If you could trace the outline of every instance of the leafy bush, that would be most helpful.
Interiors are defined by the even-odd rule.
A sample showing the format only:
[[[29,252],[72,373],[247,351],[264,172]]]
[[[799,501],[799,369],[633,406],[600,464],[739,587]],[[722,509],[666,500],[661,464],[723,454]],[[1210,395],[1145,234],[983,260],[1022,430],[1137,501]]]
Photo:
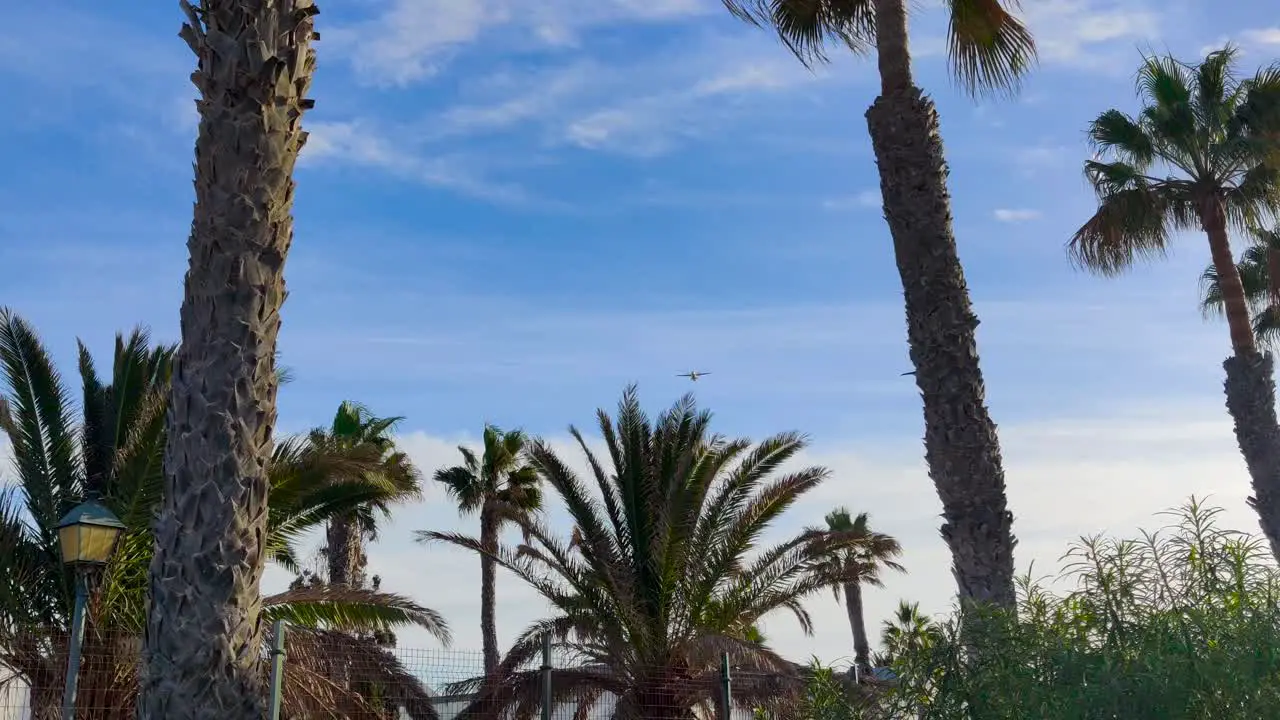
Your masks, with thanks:
[[[963,629],[954,618],[929,630],[929,642],[898,643],[903,652],[891,659],[900,679],[884,698],[888,717],[939,720],[1109,719],[1138,720],[1264,720],[1280,717],[1280,578],[1267,545],[1251,535],[1221,528],[1216,521],[1221,510],[1192,501],[1171,513],[1174,525],[1133,539],[1083,538],[1069,549],[1059,583],[1071,589],[1062,592],[1029,574],[1021,580],[1019,616],[970,612]]]

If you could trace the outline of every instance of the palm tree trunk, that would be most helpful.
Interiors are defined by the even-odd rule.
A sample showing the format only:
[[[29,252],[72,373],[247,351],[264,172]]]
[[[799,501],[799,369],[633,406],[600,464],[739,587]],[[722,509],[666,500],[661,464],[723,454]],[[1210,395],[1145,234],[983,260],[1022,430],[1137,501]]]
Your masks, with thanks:
[[[926,462],[943,507],[944,524],[940,530],[951,551],[960,599],[1010,608],[1015,604],[1012,515],[1008,510],[998,433],[985,404],[985,387],[976,345],[977,318],[973,312],[952,228],[946,166],[935,106],[912,81],[907,40],[906,8],[903,0],[875,0],[878,56],[883,90],[866,114],[878,166],[886,220],[893,237],[896,260],[904,290],[910,354],[924,405]]]
[[[860,675],[868,674],[871,669],[869,640],[866,629],[861,584],[857,582],[844,583],[843,589],[848,617],[853,636],[855,655],[855,664]]]
[[[180,34],[199,58],[192,80],[201,95],[197,105],[201,117],[195,151],[195,210],[188,246],[190,258],[181,313],[182,340],[173,372],[163,504],[157,523],[139,709],[140,720],[260,720],[264,713],[259,585],[264,566],[268,483],[266,471],[276,413],[275,351],[285,290],[282,268],[292,239],[293,168],[306,136],[300,124],[314,67],[312,0],[204,0],[199,12],[183,3],[189,21]]]
[[[330,520],[326,529],[326,547],[325,551],[328,568],[328,581],[330,585],[358,588],[365,587],[364,569],[365,557],[362,538],[353,516],[346,514]]]
[[[1224,361],[1226,404],[1234,423],[1234,432],[1252,481],[1253,495],[1248,501],[1258,514],[1262,531],[1268,540],[1276,557],[1280,560],[1280,423],[1276,414],[1273,356],[1258,351],[1250,320],[1245,293],[1231,252],[1225,212],[1220,199],[1213,198],[1201,206],[1201,223],[1209,239],[1211,254],[1219,279],[1224,309],[1231,335],[1233,355]]]
[[[493,677],[496,673],[500,660],[497,640],[496,621],[496,563],[489,554],[481,554],[481,622],[483,650],[483,659],[486,677]],[[481,543],[486,553],[495,553],[498,549],[498,525],[497,518],[492,508],[487,505],[481,510]]]

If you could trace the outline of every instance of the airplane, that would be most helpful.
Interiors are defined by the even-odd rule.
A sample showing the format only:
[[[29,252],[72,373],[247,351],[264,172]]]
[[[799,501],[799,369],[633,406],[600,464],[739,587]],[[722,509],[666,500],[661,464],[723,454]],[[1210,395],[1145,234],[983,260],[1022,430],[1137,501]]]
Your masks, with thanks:
[[[710,372],[693,371],[691,372],[677,375],[680,377],[686,377],[695,382],[701,377],[705,375],[710,374]]]

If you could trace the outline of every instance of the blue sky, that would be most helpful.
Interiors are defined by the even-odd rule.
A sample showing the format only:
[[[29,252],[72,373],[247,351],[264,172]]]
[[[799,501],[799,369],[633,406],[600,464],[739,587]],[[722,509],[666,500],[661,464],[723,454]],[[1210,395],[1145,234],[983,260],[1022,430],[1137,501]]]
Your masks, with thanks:
[[[632,380],[656,411],[690,388],[680,371],[711,370],[695,389],[726,432],[757,436],[794,427],[814,435],[813,460],[833,467],[835,478],[781,530],[815,521],[837,502],[865,511],[905,542],[911,572],[868,600],[875,621],[901,596],[944,610],[952,585],[937,528],[938,503],[919,460],[920,410],[906,355],[901,299],[863,115],[877,88],[873,64],[845,55],[810,73],[769,35],[737,22],[710,0],[354,0],[323,4],[312,133],[301,167],[281,350],[297,378],[281,395],[281,428],[292,432],[325,422],[340,399],[355,398],[386,414],[405,415],[405,442],[429,473],[489,421],[557,438],[570,422],[585,425]],[[1241,501],[1248,486],[1219,396],[1227,330],[1197,313],[1196,280],[1208,257],[1202,237],[1187,236],[1167,261],[1111,281],[1080,274],[1067,263],[1062,245],[1091,210],[1081,171],[1086,121],[1108,107],[1133,107],[1132,76],[1141,48],[1190,56],[1229,38],[1243,46],[1245,66],[1280,56],[1280,29],[1261,1],[1035,0],[1026,13],[1041,45],[1041,65],[1013,101],[975,103],[954,91],[945,74],[940,14],[927,2],[912,22],[919,78],[941,109],[961,255],[982,322],[979,338],[992,411],[1001,428],[1023,564],[1051,565],[1070,537],[1107,528],[1126,530],[1191,493],[1213,493],[1242,527],[1255,528]],[[191,207],[192,57],[175,34],[182,18],[175,3],[50,2],[0,6],[0,144],[0,300],[32,321],[68,368],[75,336],[104,352],[114,332],[140,322],[175,339]],[[396,517],[370,556],[391,589],[414,593],[451,617],[462,646],[476,647],[473,558],[411,545],[410,529],[465,526],[435,492]],[[768,628],[784,651],[833,659],[849,654],[841,609],[825,597],[814,600],[821,631],[809,640],[784,620]],[[527,593],[508,580],[503,590],[502,632],[508,636],[538,614]]]

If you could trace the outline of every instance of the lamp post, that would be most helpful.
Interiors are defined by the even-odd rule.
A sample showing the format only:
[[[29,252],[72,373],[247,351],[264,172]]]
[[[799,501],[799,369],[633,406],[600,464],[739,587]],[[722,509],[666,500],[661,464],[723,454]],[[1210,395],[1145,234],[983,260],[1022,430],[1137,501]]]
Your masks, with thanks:
[[[57,528],[63,563],[71,566],[75,576],[75,599],[68,655],[68,663],[62,708],[62,720],[74,720],[75,706],[89,588],[88,577],[92,570],[102,567],[108,562],[126,526],[91,493],[84,502],[74,508],[59,521]]]

